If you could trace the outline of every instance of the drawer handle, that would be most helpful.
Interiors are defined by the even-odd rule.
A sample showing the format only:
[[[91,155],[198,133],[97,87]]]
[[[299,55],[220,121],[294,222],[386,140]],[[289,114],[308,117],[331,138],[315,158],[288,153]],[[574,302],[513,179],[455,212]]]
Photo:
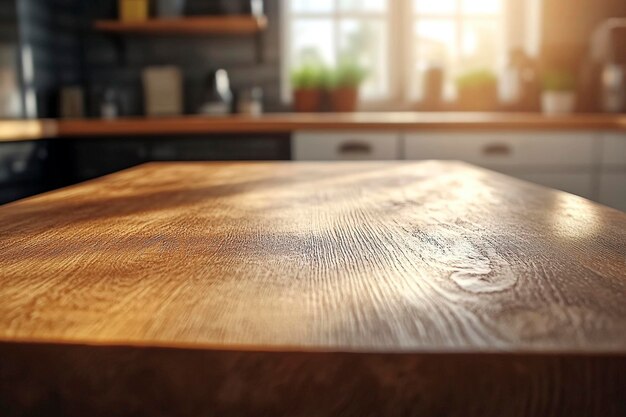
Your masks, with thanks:
[[[487,156],[508,156],[512,154],[512,150],[510,146],[506,144],[490,144],[483,147],[482,153]]]
[[[357,141],[350,141],[341,144],[338,149],[339,153],[344,155],[348,154],[353,155],[366,155],[372,153],[372,146],[368,143]]]

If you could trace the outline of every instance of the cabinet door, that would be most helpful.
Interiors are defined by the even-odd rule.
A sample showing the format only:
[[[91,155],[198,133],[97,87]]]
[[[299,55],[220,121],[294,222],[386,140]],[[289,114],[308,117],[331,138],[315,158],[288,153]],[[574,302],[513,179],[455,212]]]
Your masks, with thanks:
[[[31,141],[27,142],[16,142],[0,143],[0,205],[17,199],[26,197],[46,190],[45,177],[45,168],[48,157],[48,147],[45,141]]]
[[[593,150],[594,134],[590,132],[579,133],[575,132],[501,132],[467,133],[446,133],[436,132],[432,133],[424,132],[407,135],[405,143],[405,157],[410,160],[423,159],[429,159],[460,160],[481,166],[490,167],[591,167],[593,163]]]
[[[613,133],[607,134],[603,137],[603,154],[602,163],[604,167],[609,167],[626,168],[626,134],[620,133]]]
[[[148,156],[147,145],[143,140],[130,138],[126,139],[112,138],[114,139],[79,139],[72,141],[75,161],[74,174],[75,176],[74,181],[82,181],[105,175],[141,164],[148,161]]]
[[[626,172],[604,173],[601,175],[600,186],[600,203],[626,212]]]
[[[208,161],[231,160],[288,160],[290,155],[289,146],[289,137],[281,135],[270,136],[260,135],[210,135],[206,136],[155,139],[150,142],[150,159],[157,161]]]
[[[40,141],[16,142],[0,143],[0,185],[6,184],[39,181],[43,175],[43,170],[44,162],[47,157],[48,152],[46,142]]]
[[[352,160],[392,160],[399,159],[400,143],[400,133],[341,132],[298,132],[293,135],[293,160],[312,161],[316,160],[327,161]]]

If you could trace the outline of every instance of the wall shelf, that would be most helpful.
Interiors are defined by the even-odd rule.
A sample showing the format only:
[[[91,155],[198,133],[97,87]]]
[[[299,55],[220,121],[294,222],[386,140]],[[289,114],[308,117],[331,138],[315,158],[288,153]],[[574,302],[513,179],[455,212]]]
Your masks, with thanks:
[[[201,17],[186,17],[171,19],[154,19],[138,22],[124,22],[116,20],[103,20],[95,22],[94,28],[99,31],[122,34],[163,35],[207,35],[211,34],[230,35],[245,35],[256,34],[264,30],[267,26],[267,18],[263,16],[205,16]]]

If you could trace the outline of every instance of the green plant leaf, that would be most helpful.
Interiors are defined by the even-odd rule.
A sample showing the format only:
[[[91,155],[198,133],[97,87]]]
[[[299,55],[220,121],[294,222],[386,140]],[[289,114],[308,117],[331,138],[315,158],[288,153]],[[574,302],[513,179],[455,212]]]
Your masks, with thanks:
[[[545,72],[542,76],[542,83],[544,91],[571,91],[575,90],[576,86],[576,80],[575,76],[571,72],[560,70],[551,70]]]
[[[328,70],[320,65],[304,65],[292,71],[291,78],[291,84],[294,89],[320,89],[325,88],[328,82]]]
[[[456,85],[458,89],[474,87],[496,84],[497,82],[497,78],[495,74],[491,71],[486,69],[479,69],[466,72],[457,77],[456,81]]]
[[[342,61],[335,70],[331,82],[331,86],[334,88],[358,88],[367,77],[368,71],[361,66],[351,61]]]

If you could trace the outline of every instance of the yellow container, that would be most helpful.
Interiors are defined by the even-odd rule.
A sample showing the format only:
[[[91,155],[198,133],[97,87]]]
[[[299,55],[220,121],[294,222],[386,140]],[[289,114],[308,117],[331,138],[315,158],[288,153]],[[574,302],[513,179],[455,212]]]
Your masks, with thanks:
[[[148,19],[149,11],[149,0],[119,0],[119,16],[121,21],[127,22],[131,22],[144,21]]]

